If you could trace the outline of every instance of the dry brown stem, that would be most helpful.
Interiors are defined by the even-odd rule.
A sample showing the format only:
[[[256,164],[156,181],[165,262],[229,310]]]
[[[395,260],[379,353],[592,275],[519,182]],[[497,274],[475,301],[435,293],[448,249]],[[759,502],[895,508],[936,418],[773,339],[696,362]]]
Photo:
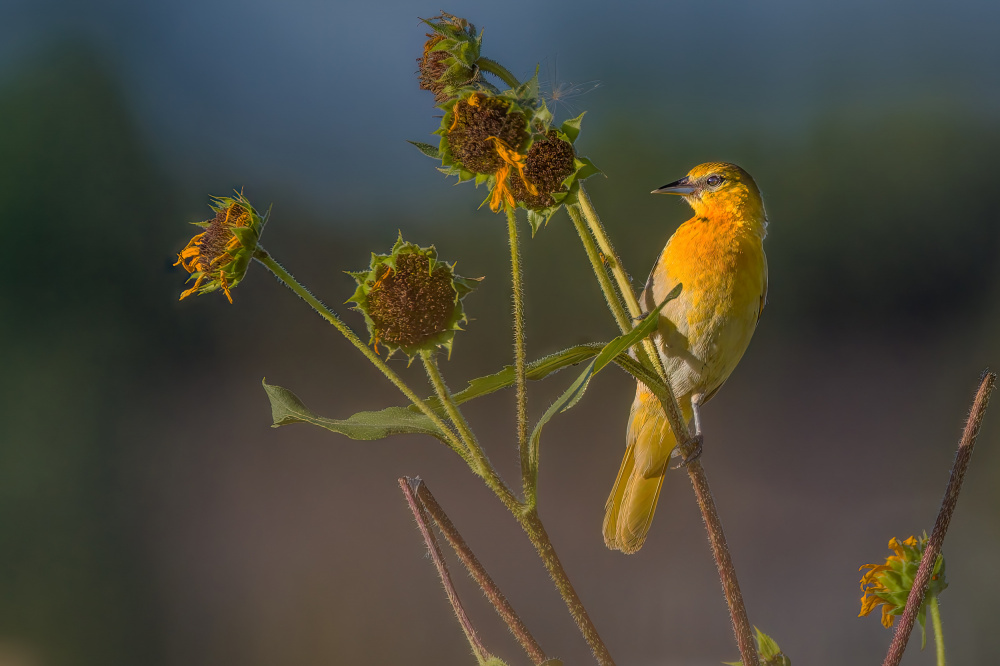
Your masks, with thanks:
[[[949,480],[931,536],[925,549],[902,616],[896,630],[883,666],[896,666],[900,663],[919,611],[925,597],[927,584],[941,548],[957,503],[963,480],[971,459],[975,444],[990,397],[995,385],[996,375],[987,370],[983,374],[964,428]]]

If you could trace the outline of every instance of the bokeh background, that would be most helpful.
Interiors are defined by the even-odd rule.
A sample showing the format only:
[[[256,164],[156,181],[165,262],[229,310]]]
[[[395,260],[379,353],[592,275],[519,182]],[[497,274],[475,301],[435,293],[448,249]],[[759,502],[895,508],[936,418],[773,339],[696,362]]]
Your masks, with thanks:
[[[369,252],[388,250],[399,230],[486,281],[466,302],[472,320],[444,371],[454,387],[509,362],[509,302],[504,224],[478,205],[485,192],[451,185],[405,139],[427,140],[437,113],[413,76],[425,31],[416,19],[440,8],[411,2],[165,2],[4,0],[0,5],[0,368],[0,662],[3,666],[295,664],[467,664],[471,659],[395,481],[402,474],[423,476],[551,655],[586,664],[589,653],[524,537],[499,504],[440,443],[412,436],[361,444],[301,425],[272,431],[261,378],[292,388],[320,413],[339,417],[401,400],[337,333],[256,266],[229,305],[219,294],[176,302],[185,275],[171,265],[212,195],[240,188],[260,207],[274,204],[267,248],[359,330],[363,322],[342,304],[354,288],[342,271],[366,267]],[[770,302],[743,363],[706,412],[706,466],[725,522],[751,617],[799,664],[879,663],[891,636],[874,617],[859,619],[858,566],[886,557],[886,541],[931,528],[972,391],[983,367],[1000,364],[1000,291],[997,156],[1000,152],[1000,3],[985,1],[793,2],[509,2],[456,2],[443,8],[485,26],[485,53],[525,77],[537,64],[562,117],[589,110],[578,147],[606,172],[587,184],[637,282],[687,211],[682,203],[646,194],[703,160],[737,161],[757,177],[769,211]],[[669,478],[649,542],[635,557],[608,552],[599,537],[603,505],[619,464],[633,382],[611,369],[593,385],[581,405],[546,428],[540,511],[579,591],[619,664],[712,664],[737,658],[722,594],[685,475]],[[994,626],[1000,587],[1000,415],[989,413],[946,546],[949,587],[941,601],[949,653],[955,664],[1000,661]],[[616,334],[568,220],[563,213],[524,246],[530,357]],[[504,476],[517,479],[512,394],[504,393],[470,406],[469,413]],[[527,663],[479,593],[459,574],[461,589],[489,647],[514,663]],[[532,388],[531,413],[537,416],[572,377],[566,372]],[[933,663],[911,643],[905,664]]]

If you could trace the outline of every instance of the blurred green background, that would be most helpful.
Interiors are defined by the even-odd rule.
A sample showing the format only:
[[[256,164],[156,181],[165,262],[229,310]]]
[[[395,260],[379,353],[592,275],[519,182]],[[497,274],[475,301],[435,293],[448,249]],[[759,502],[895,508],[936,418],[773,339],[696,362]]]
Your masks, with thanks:
[[[550,654],[588,664],[588,652],[526,540],[499,505],[438,442],[411,437],[361,444],[302,426],[271,430],[260,378],[295,389],[316,410],[335,417],[400,401],[385,383],[334,331],[256,265],[230,305],[217,295],[177,302],[185,275],[171,265],[197,221],[209,216],[206,197],[240,187],[261,208],[274,205],[264,244],[358,330],[362,320],[341,304],[354,290],[343,270],[358,270],[402,233],[486,281],[465,303],[472,319],[444,370],[453,387],[510,361],[505,225],[478,205],[486,193],[449,185],[404,139],[426,140],[438,112],[413,75],[425,31],[416,19],[439,9],[413,3],[147,3],[8,0],[0,5],[0,219],[6,249],[0,267],[0,666],[151,664],[460,664],[472,661],[394,480],[402,474],[423,476]],[[930,529],[978,372],[1000,362],[1000,244],[995,181],[1000,142],[1000,4],[984,2],[793,3],[531,3],[518,0],[488,7],[465,1],[445,8],[486,27],[484,53],[529,76],[536,62],[548,91],[587,91],[556,108],[562,117],[589,110],[578,147],[606,172],[587,184],[627,265],[639,282],[687,208],[645,193],[709,159],[738,162],[756,176],[769,213],[770,303],[741,366],[707,410],[705,457],[754,623],[776,638],[795,663],[838,664],[881,660],[891,635],[873,618],[857,619],[859,565],[885,558],[887,540]],[[650,539],[635,557],[608,552],[599,537],[603,505],[620,461],[632,382],[611,370],[590,388],[583,405],[546,428],[540,511],[571,576],[616,659],[623,664],[701,664],[736,659],[726,611],[692,495],[683,474],[668,480]],[[953,663],[996,663],[1000,650],[992,635],[1000,586],[1000,416],[990,413],[945,548],[951,585],[940,600]],[[529,357],[616,334],[568,220],[562,213],[525,245]],[[502,393],[468,409],[496,465],[514,480],[513,395]],[[457,577],[488,645],[513,663],[527,663],[471,582]],[[563,373],[532,389],[531,412],[537,417],[572,377]],[[934,663],[912,645],[904,663]]]

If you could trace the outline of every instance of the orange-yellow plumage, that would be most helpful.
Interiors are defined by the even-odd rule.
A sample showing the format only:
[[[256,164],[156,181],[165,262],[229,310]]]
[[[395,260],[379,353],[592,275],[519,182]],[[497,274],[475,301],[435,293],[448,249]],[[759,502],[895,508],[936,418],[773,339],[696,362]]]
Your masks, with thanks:
[[[680,296],[663,307],[654,340],[686,421],[692,419],[692,399],[705,403],[722,386],[746,350],[764,304],[767,286],[767,266],[762,244],[768,226],[759,190],[750,175],[736,165],[722,163],[707,163],[694,168],[685,178],[656,191],[683,195],[696,214],[674,232],[653,268],[640,301],[645,311],[655,308],[678,283],[684,284]],[[669,459],[676,442],[656,397],[640,382],[633,405],[627,435],[627,451],[607,504],[603,530],[607,547],[631,554],[641,548],[650,527]]]

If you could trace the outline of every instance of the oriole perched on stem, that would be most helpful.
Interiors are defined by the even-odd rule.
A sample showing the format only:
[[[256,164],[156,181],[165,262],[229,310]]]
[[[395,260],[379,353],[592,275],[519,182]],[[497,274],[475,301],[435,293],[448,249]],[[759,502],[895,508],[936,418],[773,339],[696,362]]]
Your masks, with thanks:
[[[694,210],[694,217],[682,224],[670,238],[652,270],[639,301],[644,311],[653,310],[678,283],[683,283],[682,293],[662,309],[654,340],[686,422],[695,421],[696,456],[700,454],[701,436],[700,406],[716,394],[745,352],[765,303],[767,287],[767,267],[762,242],[766,234],[767,220],[760,193],[752,177],[739,166],[726,163],[706,163],[693,168],[687,176],[652,192],[681,195]],[[629,421],[626,454],[607,504],[603,530],[607,547],[629,553],[639,551],[648,533],[671,454],[677,443],[656,396],[639,382]]]

